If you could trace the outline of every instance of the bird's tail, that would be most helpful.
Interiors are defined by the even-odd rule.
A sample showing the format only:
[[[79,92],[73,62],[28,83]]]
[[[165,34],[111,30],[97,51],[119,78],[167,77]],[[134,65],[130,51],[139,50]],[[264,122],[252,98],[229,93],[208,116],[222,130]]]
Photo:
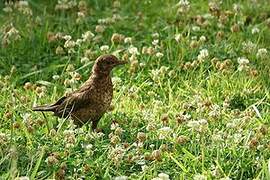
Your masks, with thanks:
[[[37,106],[32,108],[33,111],[53,111],[54,113],[56,106],[48,105],[44,105],[42,106]]]

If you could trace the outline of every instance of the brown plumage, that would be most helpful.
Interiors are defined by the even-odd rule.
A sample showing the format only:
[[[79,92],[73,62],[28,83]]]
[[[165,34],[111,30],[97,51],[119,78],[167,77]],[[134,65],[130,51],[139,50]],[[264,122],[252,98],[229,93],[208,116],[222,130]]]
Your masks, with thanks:
[[[92,122],[92,128],[95,130],[100,119],[103,115],[108,109],[111,103],[113,95],[113,87],[110,75],[111,70],[115,67],[122,64],[127,63],[124,61],[119,61],[115,56],[111,55],[103,55],[96,60],[94,65],[92,69],[92,73],[88,80],[77,90],[73,92],[68,95],[61,98],[55,103],[51,105],[39,106],[33,108],[34,111],[53,111],[54,115],[60,117],[65,118],[70,116],[74,121],[75,125],[81,126],[86,123],[90,121]]]

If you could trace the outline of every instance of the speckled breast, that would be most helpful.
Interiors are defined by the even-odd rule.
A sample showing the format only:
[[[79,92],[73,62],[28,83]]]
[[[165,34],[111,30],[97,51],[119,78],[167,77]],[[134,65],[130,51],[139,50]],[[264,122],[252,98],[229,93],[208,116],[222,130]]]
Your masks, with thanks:
[[[106,112],[107,110],[110,106],[112,100],[113,94],[113,90],[112,86],[107,86],[107,88],[106,89],[102,89],[100,92],[99,103],[100,101],[100,107],[101,105],[100,109],[103,109],[100,111]]]

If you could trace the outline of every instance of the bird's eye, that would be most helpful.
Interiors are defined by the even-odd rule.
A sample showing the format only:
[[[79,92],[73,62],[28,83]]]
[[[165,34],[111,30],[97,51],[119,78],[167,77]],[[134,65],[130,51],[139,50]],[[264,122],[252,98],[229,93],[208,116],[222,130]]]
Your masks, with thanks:
[[[113,62],[111,61],[107,61],[107,64],[113,64]]]

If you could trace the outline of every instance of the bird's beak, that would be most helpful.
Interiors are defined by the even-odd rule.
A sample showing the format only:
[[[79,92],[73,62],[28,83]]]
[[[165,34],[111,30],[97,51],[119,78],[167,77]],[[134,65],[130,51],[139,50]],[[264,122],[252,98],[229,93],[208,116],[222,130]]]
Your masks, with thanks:
[[[118,60],[117,65],[121,65],[126,64],[129,62],[127,61],[119,61]]]

